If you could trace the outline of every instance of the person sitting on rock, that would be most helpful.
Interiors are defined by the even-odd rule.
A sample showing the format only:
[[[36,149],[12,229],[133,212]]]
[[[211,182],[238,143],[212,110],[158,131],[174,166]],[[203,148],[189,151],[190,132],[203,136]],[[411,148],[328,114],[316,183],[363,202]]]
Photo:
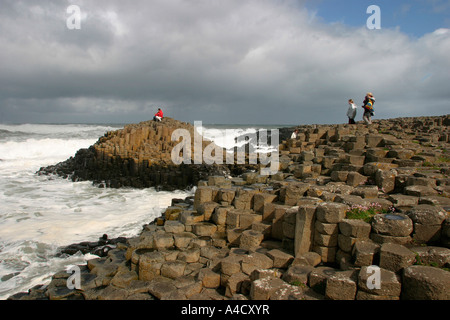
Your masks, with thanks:
[[[159,108],[158,107],[158,111],[154,116],[153,120],[156,121],[160,121],[158,122],[162,121],[163,117],[163,113],[161,109]]]
[[[291,139],[296,139],[298,134],[298,130],[296,129],[295,129],[291,136]]]

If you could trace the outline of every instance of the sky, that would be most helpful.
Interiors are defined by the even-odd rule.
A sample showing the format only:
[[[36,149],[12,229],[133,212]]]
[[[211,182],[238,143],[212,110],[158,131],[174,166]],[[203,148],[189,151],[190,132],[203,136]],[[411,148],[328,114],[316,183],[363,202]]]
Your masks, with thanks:
[[[151,119],[159,106],[168,117],[187,122],[201,121],[206,124],[284,124],[289,125],[346,123],[347,100],[351,98],[361,107],[366,92],[372,92],[376,98],[374,118],[387,118],[444,115],[450,113],[450,0],[444,0],[224,0],[39,0],[0,0],[0,123],[135,123]],[[380,29],[369,29],[368,22],[379,22]],[[366,12],[371,4],[379,7],[379,15],[374,11]],[[362,119],[362,108],[358,108],[357,121]],[[80,11],[67,10],[76,6]]]

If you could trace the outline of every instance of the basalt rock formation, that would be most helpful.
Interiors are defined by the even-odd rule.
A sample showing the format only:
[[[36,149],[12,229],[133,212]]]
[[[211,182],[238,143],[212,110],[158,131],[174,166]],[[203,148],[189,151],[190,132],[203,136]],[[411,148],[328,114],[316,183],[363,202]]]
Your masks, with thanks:
[[[108,132],[93,145],[87,149],[80,149],[75,156],[55,165],[41,168],[37,174],[54,174],[77,181],[92,181],[99,186],[116,188],[125,187],[143,188],[154,187],[165,190],[184,189],[190,186],[194,186],[201,180],[211,175],[228,175],[232,173],[242,173],[242,166],[228,165],[208,165],[203,162],[199,164],[183,164],[175,165],[171,158],[171,151],[180,142],[171,140],[173,132],[178,129],[187,130],[191,137],[191,152],[194,156],[194,127],[190,124],[182,122],[167,117],[161,122],[147,121],[136,124],[127,125],[121,130]],[[212,142],[203,140],[200,152]]]
[[[450,300],[450,169],[449,116],[378,120],[372,125],[326,125],[300,126],[297,139],[284,138],[280,143],[280,171],[270,176],[261,175],[256,171],[249,171],[236,178],[212,175],[198,181],[194,197],[174,200],[161,216],[143,226],[142,232],[135,237],[107,242],[106,236],[97,243],[78,244],[84,248],[95,247],[100,256],[79,267],[81,287],[75,290],[68,288],[69,273],[62,271],[54,275],[49,285],[35,287],[26,292],[16,294],[8,299],[56,299],[223,300],[318,300]]]

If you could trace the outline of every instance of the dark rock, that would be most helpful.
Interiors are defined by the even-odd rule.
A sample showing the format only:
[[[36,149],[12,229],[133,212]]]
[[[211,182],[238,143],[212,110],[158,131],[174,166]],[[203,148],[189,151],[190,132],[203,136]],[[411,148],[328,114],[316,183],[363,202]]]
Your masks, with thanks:
[[[60,164],[41,169],[40,173],[57,174],[73,180],[90,180],[102,187],[154,187],[158,190],[173,190],[182,186],[197,185],[196,195],[185,199],[173,199],[170,207],[150,224],[144,224],[141,235],[130,239],[122,238],[110,239],[105,233],[96,241],[86,241],[60,248],[60,255],[90,253],[100,256],[81,267],[82,290],[67,290],[68,272],[62,271],[53,276],[50,285],[32,288],[28,293],[19,293],[8,298],[25,300],[46,299],[143,299],[264,299],[346,299],[369,300],[424,299],[448,299],[448,271],[434,267],[448,268],[450,251],[440,247],[417,247],[422,241],[428,244],[436,238],[437,245],[450,246],[450,226],[447,207],[448,183],[446,176],[450,170],[444,161],[436,161],[448,146],[448,135],[442,126],[443,116],[378,120],[369,128],[363,125],[302,125],[297,139],[290,139],[291,129],[281,130],[286,138],[280,145],[280,173],[268,177],[259,175],[259,165],[173,165],[168,157],[174,144],[170,142],[170,130],[180,126],[191,130],[190,126],[169,119],[164,123],[143,122],[105,135],[91,148],[79,150],[75,156]],[[371,224],[356,220],[345,219],[350,206],[358,204],[362,208],[378,202],[378,209],[392,214],[377,214]],[[366,287],[370,275],[367,270],[372,264],[381,266],[382,289],[373,290]],[[302,224],[300,212],[310,208],[314,223]],[[300,238],[305,239],[304,251],[297,249]],[[417,167],[426,161],[434,166]]]
[[[124,237],[120,237],[112,239],[108,239],[108,237],[105,233],[97,242],[82,242],[73,244],[63,247],[59,248],[57,255],[58,256],[65,254],[69,255],[73,255],[79,252],[83,254],[91,253],[92,254],[97,255],[101,257],[107,256],[108,252],[112,249],[116,247],[120,243],[126,243],[128,239]]]
[[[403,270],[402,299],[411,300],[450,300],[450,292],[448,289],[450,286],[450,272],[437,268],[426,266],[409,266]]]

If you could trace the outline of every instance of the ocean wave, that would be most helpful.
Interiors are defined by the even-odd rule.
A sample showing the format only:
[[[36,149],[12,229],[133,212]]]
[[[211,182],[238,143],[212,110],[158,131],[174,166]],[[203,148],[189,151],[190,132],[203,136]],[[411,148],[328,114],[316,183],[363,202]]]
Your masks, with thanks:
[[[43,139],[30,138],[20,141],[8,141],[0,143],[0,156],[3,161],[37,160],[41,159],[44,160],[52,160],[61,161],[71,156],[73,156],[76,151],[82,148],[86,148],[95,143],[96,139],[57,139],[45,138]]]
[[[205,139],[212,141],[217,145],[230,151],[235,147],[240,148],[247,144],[251,146],[254,152],[261,153],[269,153],[276,150],[276,146],[269,145],[271,133],[267,131],[267,142],[263,144],[259,139],[258,136],[261,132],[270,129],[254,127],[244,127],[246,128],[238,127],[222,127],[216,128],[205,126],[197,127],[197,132],[202,134]]]
[[[97,138],[109,131],[114,131],[122,127],[119,125],[101,125],[79,124],[16,124],[12,125],[8,124],[0,124],[0,140],[10,140],[21,141],[30,138],[40,139],[43,138],[70,139]]]
[[[217,145],[226,149],[231,149],[235,147],[240,147],[244,142],[239,143],[235,140],[239,137],[250,134],[253,134],[257,132],[257,128],[211,128],[202,126],[197,128],[197,132],[202,134],[203,138],[212,141]]]
[[[69,257],[56,257],[57,246],[31,240],[27,240],[2,244],[2,250],[0,254],[0,299],[5,299],[15,293],[27,290],[35,285],[46,284],[50,281],[53,274],[59,271],[64,270],[70,265],[85,263],[90,256],[85,256],[79,253]]]
[[[0,129],[0,141],[10,141],[8,140],[20,141],[25,139],[30,136],[30,134],[25,132],[19,131],[12,131],[5,129]],[[35,134],[36,137],[40,136],[38,135],[40,134]]]

